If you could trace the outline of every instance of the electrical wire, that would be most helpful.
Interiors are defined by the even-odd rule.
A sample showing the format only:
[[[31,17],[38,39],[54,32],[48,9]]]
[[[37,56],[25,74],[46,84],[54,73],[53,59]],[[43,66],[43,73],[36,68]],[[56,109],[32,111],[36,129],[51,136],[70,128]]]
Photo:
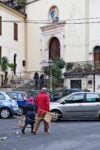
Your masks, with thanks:
[[[54,23],[47,21],[49,22],[41,21],[43,20],[39,21],[31,20],[23,21],[25,20],[20,21],[16,20],[3,20],[0,22],[11,23],[15,23],[13,22],[20,23],[24,23],[37,24],[72,24],[76,25],[80,24],[78,25],[83,24],[100,24],[100,21],[91,21],[77,22],[67,22],[63,21],[65,22],[60,22]]]

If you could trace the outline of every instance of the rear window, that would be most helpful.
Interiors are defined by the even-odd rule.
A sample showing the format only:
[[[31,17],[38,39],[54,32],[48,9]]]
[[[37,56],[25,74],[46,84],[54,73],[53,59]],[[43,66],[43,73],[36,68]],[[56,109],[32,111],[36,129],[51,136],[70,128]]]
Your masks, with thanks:
[[[16,99],[13,94],[9,93],[11,92],[6,92],[6,93],[11,99],[15,100]]]
[[[98,102],[99,101],[100,103],[100,98],[98,94],[93,94],[95,93],[91,94],[92,93],[88,94],[87,93],[86,100],[88,102]]]
[[[11,92],[9,92],[13,95],[14,95],[15,98],[17,98],[17,93]]]

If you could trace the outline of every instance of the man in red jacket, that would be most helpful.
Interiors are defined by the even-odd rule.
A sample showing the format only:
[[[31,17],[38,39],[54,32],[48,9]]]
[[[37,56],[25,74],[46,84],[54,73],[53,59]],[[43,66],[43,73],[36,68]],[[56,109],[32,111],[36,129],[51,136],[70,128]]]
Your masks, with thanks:
[[[46,112],[50,112],[49,111],[50,100],[49,95],[46,94],[46,88],[42,88],[39,94],[36,96],[35,105],[37,105],[38,109],[37,115],[38,113],[36,123],[34,129],[34,134],[36,134],[36,130],[37,131],[41,121],[43,120],[44,122],[44,131],[45,133],[49,133],[48,128],[49,128],[49,124],[43,119],[45,115]]]

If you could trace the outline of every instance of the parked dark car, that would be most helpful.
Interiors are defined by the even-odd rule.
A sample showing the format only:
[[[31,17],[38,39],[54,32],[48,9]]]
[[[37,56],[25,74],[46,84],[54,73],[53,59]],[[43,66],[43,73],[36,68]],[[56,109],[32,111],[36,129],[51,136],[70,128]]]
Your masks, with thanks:
[[[28,97],[32,96],[34,99],[35,101],[36,96],[39,94],[40,90],[29,90],[27,91]],[[51,103],[53,100],[53,92],[51,90],[47,90],[46,93],[49,94],[50,98]]]
[[[70,94],[74,92],[81,92],[83,90],[79,89],[71,89],[63,88],[61,89],[56,91],[53,95],[53,101],[56,101],[61,98]]]
[[[86,119],[90,120],[99,119],[100,121],[100,94],[95,92],[75,92],[60,99],[55,102],[51,102],[50,105],[50,111],[54,113],[55,115],[53,117],[53,121],[58,121],[59,119],[74,120],[88,120]]]
[[[7,91],[0,91],[0,117],[5,119],[10,117],[15,114],[18,114],[19,112],[19,108],[15,98],[12,94]]]
[[[24,107],[28,102],[28,96],[26,91],[8,91],[12,94],[13,94],[17,101],[18,105],[20,109],[20,113],[24,113]]]
[[[31,95],[34,99],[35,101],[36,96],[39,94],[40,90],[28,90],[27,93],[28,95],[28,99]]]

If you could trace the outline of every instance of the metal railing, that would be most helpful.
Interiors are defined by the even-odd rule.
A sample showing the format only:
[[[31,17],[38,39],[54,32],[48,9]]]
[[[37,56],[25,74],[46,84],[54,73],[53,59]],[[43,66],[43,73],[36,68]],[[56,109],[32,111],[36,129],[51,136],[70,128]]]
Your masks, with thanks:
[[[79,71],[92,70],[100,70],[100,61],[94,61],[96,62],[92,61],[80,61],[78,62],[67,62],[66,65],[66,71]]]

